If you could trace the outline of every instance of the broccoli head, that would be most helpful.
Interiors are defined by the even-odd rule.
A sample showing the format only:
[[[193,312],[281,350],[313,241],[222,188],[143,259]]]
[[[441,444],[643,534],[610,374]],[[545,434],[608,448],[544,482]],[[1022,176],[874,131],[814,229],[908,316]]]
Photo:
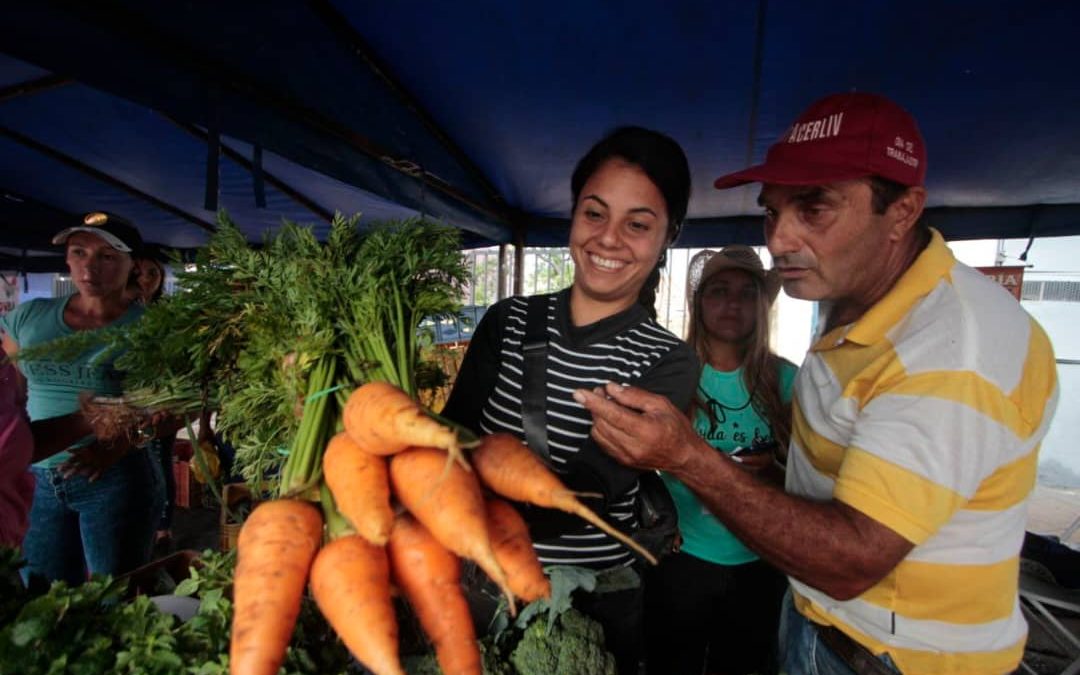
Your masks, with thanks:
[[[547,622],[542,620],[534,621],[525,631],[520,641],[511,653],[510,660],[519,675],[616,675],[615,658],[606,650],[602,626],[573,608],[561,614],[549,632]]]

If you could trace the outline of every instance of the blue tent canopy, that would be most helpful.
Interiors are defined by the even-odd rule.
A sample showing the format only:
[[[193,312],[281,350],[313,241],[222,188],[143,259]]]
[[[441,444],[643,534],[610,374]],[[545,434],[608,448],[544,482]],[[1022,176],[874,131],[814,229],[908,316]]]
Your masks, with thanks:
[[[569,175],[579,155],[608,129],[627,123],[662,129],[682,143],[690,159],[695,183],[688,223],[678,245],[698,246],[762,240],[755,186],[716,192],[712,178],[760,160],[802,107],[825,93],[853,89],[889,95],[916,114],[928,144],[929,219],[952,239],[1054,236],[1080,233],[1080,95],[1074,46],[1080,4],[1053,2],[932,2],[923,0],[854,2],[739,1],[506,3],[501,1],[368,3],[339,0],[153,3],[119,0],[93,2],[30,0],[6,3],[0,40],[0,266],[47,264],[26,251],[48,250],[48,236],[80,213],[103,208],[133,219],[149,240],[182,249],[199,245],[215,225],[215,210],[223,207],[253,240],[285,218],[325,225],[334,212],[361,212],[368,221],[422,213],[460,227],[469,246],[503,243],[563,245],[569,209]]]

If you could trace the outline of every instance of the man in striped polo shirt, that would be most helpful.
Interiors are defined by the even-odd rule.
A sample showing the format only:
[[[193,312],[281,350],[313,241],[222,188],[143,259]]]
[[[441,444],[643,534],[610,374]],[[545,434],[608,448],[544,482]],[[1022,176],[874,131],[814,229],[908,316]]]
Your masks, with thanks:
[[[926,150],[914,118],[882,96],[858,93],[829,96],[813,104],[769,151],[764,163],[716,180],[719,189],[760,181],[767,244],[789,296],[822,302],[823,323],[797,377],[785,493],[760,482],[697,438],[687,420],[665,400],[633,389],[607,385],[609,400],[582,390],[576,395],[594,414],[593,436],[622,463],[667,471],[690,487],[713,514],[755,551],[788,574],[793,586],[781,631],[786,673],[1009,673],[1018,666],[1028,631],[1017,602],[1018,558],[1024,533],[1027,500],[1035,481],[1038,449],[1056,407],[1057,385],[1054,355],[1045,332],[1003,289],[955,259],[938,232],[924,225]]]

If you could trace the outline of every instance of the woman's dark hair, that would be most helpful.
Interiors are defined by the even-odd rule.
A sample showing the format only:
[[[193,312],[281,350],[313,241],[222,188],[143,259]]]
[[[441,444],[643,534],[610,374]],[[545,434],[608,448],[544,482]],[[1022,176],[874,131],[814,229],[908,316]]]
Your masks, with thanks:
[[[668,219],[667,241],[669,246],[676,239],[686,216],[691,189],[690,169],[684,151],[674,139],[662,133],[640,127],[630,126],[614,129],[593,146],[578,162],[572,176],[571,185],[573,204],[576,208],[581,191],[588,180],[605,162],[613,158],[619,158],[637,166],[646,174],[664,198]],[[660,270],[666,262],[666,250],[660,257],[639,293],[638,302],[644,306],[652,317],[656,317],[655,298],[660,279]]]
[[[166,276],[164,264],[154,256],[143,254],[135,257],[135,262],[151,262],[157,269],[160,276],[160,282],[149,301],[154,302],[162,297],[164,293]],[[138,273],[137,268],[133,267],[132,276],[128,284],[137,283],[137,279]]]
[[[160,277],[160,282],[153,295],[152,296],[151,301],[155,301],[159,299],[163,296],[165,288],[166,276],[165,267],[159,260],[151,258],[151,262],[157,267]]]

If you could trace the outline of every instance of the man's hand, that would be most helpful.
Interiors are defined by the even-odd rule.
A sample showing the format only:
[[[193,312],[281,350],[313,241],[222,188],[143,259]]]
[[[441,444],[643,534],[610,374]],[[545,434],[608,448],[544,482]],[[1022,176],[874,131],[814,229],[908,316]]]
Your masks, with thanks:
[[[581,389],[574,391],[574,398],[593,414],[592,438],[614,458],[627,466],[643,469],[673,470],[683,465],[700,444],[700,438],[685,415],[665,397],[649,393],[637,388],[608,383],[605,387],[592,391]]]
[[[886,576],[913,548],[913,544],[880,523],[839,501],[816,502],[790,495],[715,450],[699,437],[686,417],[665,398],[633,388],[609,384],[596,391],[576,390],[573,397],[594,415],[593,435],[600,446],[620,462],[639,468],[665,470],[687,485],[704,506],[754,551],[782,571],[841,601],[858,596]]]
[[[86,476],[90,482],[94,482],[111,466],[118,461],[132,449],[131,444],[125,440],[118,439],[113,441],[103,441],[99,440],[85,447],[71,450],[71,457],[59,466],[59,471],[62,477],[66,479],[78,475]]]

